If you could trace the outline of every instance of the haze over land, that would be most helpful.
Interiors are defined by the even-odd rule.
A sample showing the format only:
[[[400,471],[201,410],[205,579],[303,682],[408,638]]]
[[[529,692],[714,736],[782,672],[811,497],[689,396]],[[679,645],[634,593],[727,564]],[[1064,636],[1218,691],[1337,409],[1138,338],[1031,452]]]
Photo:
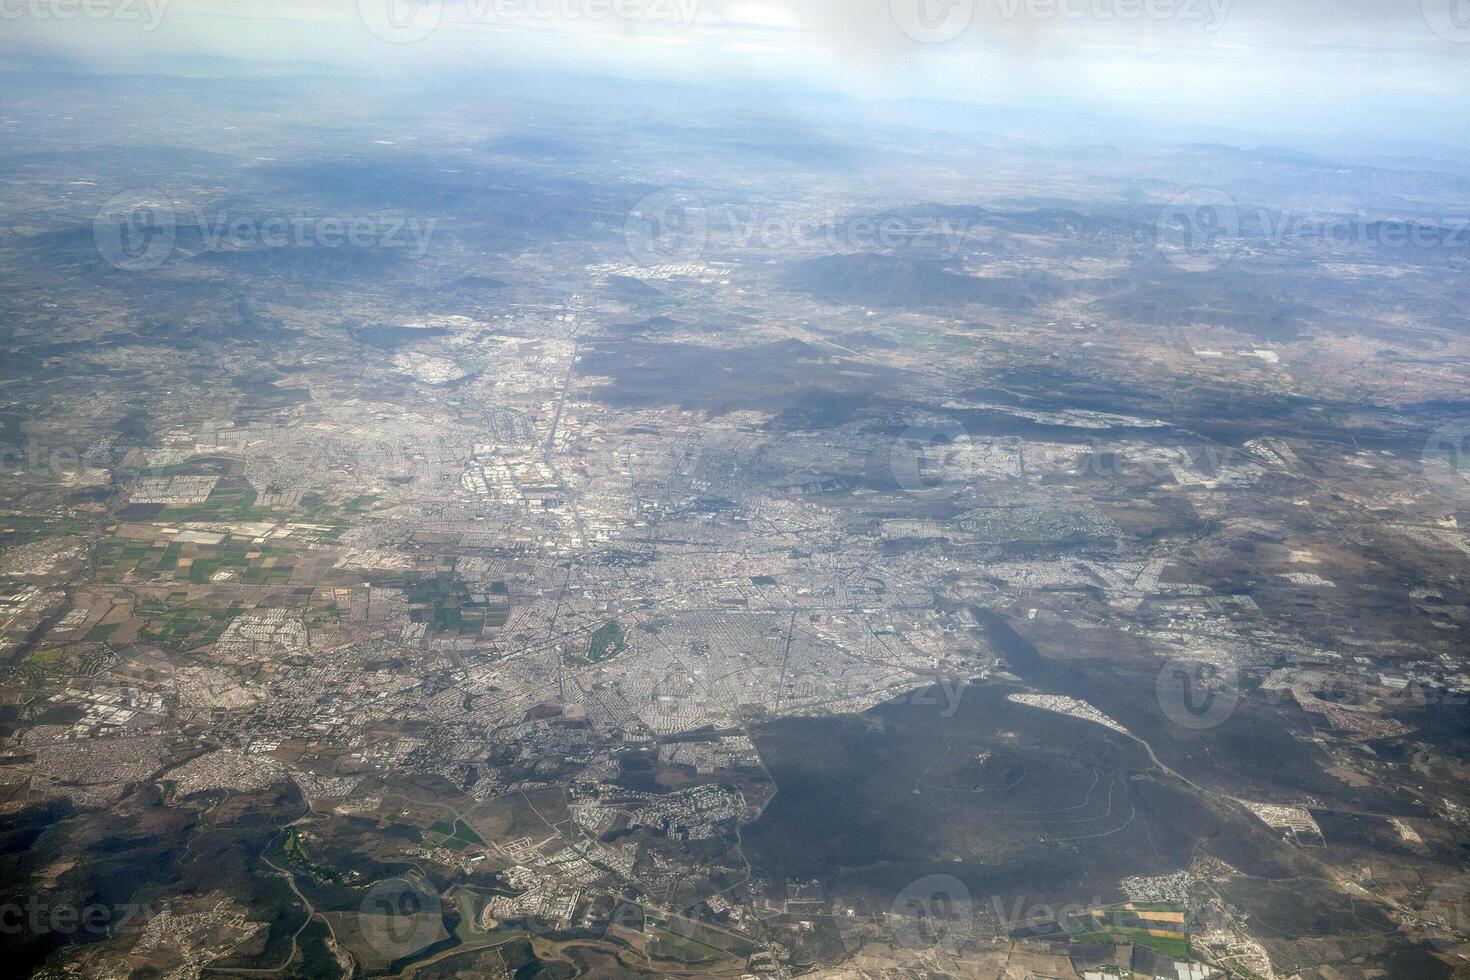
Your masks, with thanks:
[[[1463,101],[1467,44],[1450,6],[1267,4],[1100,5],[648,4],[615,16],[588,8],[187,3],[68,7],[6,7],[0,186],[0,943],[17,975],[56,977],[1452,977],[1465,975],[1470,903],[1466,630],[1470,628],[1470,181]]]

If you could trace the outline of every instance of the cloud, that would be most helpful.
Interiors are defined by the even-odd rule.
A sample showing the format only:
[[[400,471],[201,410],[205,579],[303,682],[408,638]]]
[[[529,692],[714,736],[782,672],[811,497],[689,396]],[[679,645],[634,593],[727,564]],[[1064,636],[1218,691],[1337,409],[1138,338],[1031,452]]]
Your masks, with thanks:
[[[1450,16],[1458,0],[92,0],[136,10],[162,4],[160,21],[23,17],[4,22],[0,51],[28,46],[94,68],[128,62],[152,71],[160,55],[222,60],[319,62],[381,78],[401,79],[482,71],[561,71],[663,78],[676,82],[751,82],[892,98],[918,97],[1038,108],[1116,109],[1134,116],[1273,130],[1322,127],[1348,132],[1384,127],[1458,142],[1470,138],[1458,106],[1470,84],[1470,26]],[[7,10],[79,0],[0,0]]]

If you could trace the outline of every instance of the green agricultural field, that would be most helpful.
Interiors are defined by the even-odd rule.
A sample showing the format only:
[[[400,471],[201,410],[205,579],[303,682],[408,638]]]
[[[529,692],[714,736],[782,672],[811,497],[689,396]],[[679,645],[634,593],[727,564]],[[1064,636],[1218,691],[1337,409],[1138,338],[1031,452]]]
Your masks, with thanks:
[[[982,338],[972,336],[903,329],[898,329],[893,332],[904,341],[906,345],[930,351],[957,354],[972,354],[983,347],[985,342]]]
[[[91,628],[83,638],[84,642],[97,643],[104,643],[108,641],[113,633],[119,628],[121,624],[115,623],[113,624],[100,624]]]
[[[8,548],[12,546],[57,537],[81,535],[100,530],[97,524],[71,518],[54,518],[13,514],[0,519],[0,548]]]
[[[659,924],[655,926],[655,940],[651,952],[656,956],[688,963],[699,963],[722,958],[729,954],[723,950],[670,930],[664,924]]]
[[[1191,956],[1186,926],[1181,924],[1177,929],[1160,924],[1153,927],[1153,932],[1168,932],[1173,934],[1163,936],[1151,935],[1148,924],[1136,915],[1136,911],[1180,912],[1185,910],[1175,905],[1154,903],[1149,905],[1138,904],[1132,912],[1120,905],[1102,909],[1102,915],[1082,915],[1067,927],[1074,942],[1096,942],[1131,943],[1153,949],[1165,955],[1186,960]]]
[[[140,604],[134,614],[148,621],[139,634],[142,638],[173,652],[184,652],[214,643],[222,634],[231,620],[239,613],[238,604],[234,604],[228,609],[169,604],[154,599]]]
[[[486,625],[502,626],[508,614],[503,604],[484,601],[471,595],[465,583],[451,570],[442,570],[431,574],[410,573],[399,583],[387,581],[381,584],[392,585],[397,584],[404,588],[410,607],[410,619],[414,622],[427,624],[430,630],[437,633],[453,632],[463,635],[475,635],[481,633]]]
[[[271,519],[273,515],[268,508],[254,508],[257,492],[247,485],[231,485],[222,479],[206,500],[199,504],[167,508],[166,512],[170,520],[234,520]]]
[[[47,669],[60,665],[64,655],[63,651],[58,648],[47,649],[36,650],[26,658],[26,664],[40,668]]]
[[[1073,942],[1080,943],[1100,942],[1117,944],[1129,943],[1150,948],[1164,955],[1183,960],[1191,959],[1190,946],[1186,939],[1151,936],[1145,929],[1110,929],[1081,933],[1071,936]]]
[[[165,561],[176,563],[179,554],[178,546],[173,545],[166,549],[153,548],[150,544],[120,539],[113,539],[104,542],[99,549],[97,557],[96,573],[99,580],[106,583],[120,582],[130,576],[150,580],[157,577]]]
[[[476,832],[459,822],[453,825],[446,821],[440,820],[431,825],[425,836],[425,842],[431,847],[441,847],[458,852],[472,846],[483,845],[484,841]]]
[[[263,585],[287,585],[294,569],[296,552],[282,548],[227,540],[219,545],[182,545],[174,541],[161,548],[150,543],[115,539],[104,543],[98,557],[98,577],[105,582],[118,582],[126,579],[152,581],[169,578],[196,584],[207,584],[221,571],[234,572],[232,582]]]

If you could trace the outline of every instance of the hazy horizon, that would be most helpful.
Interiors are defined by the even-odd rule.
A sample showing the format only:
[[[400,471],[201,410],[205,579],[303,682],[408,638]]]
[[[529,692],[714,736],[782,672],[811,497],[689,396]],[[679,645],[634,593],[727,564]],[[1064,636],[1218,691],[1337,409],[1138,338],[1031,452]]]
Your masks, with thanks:
[[[315,65],[364,77],[364,96],[409,101],[413,88],[431,94],[436,84],[474,85],[485,78],[626,78],[700,90],[749,86],[764,99],[833,93],[876,104],[912,99],[1021,110],[1034,115],[1038,131],[1054,116],[1063,135],[1076,117],[1123,122],[1122,138],[1165,139],[1180,131],[1233,133],[1283,145],[1362,138],[1449,147],[1470,147],[1470,114],[1463,112],[1463,94],[1470,85],[1470,21],[1456,17],[1455,0],[1371,4],[1265,3],[1254,0],[853,0],[833,3],[708,0],[475,0],[457,4],[370,0],[317,3],[288,0],[250,5],[223,0],[86,0],[3,0],[0,45],[25,64],[52,63],[88,73],[289,71]]]

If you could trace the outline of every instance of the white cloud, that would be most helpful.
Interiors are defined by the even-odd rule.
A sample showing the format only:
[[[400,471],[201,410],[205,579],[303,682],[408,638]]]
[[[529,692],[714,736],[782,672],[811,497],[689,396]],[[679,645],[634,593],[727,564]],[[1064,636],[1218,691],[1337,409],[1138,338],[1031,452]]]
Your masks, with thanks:
[[[460,0],[422,0],[422,10],[403,0],[112,0],[129,6],[164,5],[156,30],[125,19],[90,21],[25,16],[5,22],[0,48],[28,46],[100,66],[130,59],[146,65],[157,53],[323,62],[378,75],[548,67],[679,80],[758,80],[884,97],[923,97],[1041,107],[1119,108],[1136,114],[1264,128],[1337,126],[1347,131],[1382,126],[1408,132],[1417,117],[1448,141],[1465,136],[1453,110],[1470,86],[1470,28],[1461,44],[1432,29],[1437,6],[1463,0]],[[929,30],[946,13],[965,18],[958,31]],[[383,23],[410,25],[399,44],[383,38]],[[0,0],[0,4],[68,4],[80,0]]]

